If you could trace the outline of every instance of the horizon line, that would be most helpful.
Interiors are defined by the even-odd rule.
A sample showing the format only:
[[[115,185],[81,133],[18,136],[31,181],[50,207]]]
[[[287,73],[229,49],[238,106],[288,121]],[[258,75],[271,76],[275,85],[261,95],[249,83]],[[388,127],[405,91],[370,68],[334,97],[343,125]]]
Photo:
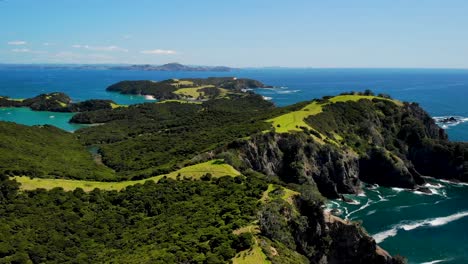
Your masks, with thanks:
[[[404,66],[400,67],[390,66],[382,66],[374,67],[370,66],[364,67],[357,67],[349,66],[351,67],[341,66],[248,66],[238,67],[222,65],[212,65],[194,64],[190,64],[178,63],[187,66],[212,67],[227,67],[233,69],[263,69],[272,68],[295,69],[361,69],[390,69],[427,70],[468,70],[468,67],[465,68],[461,67],[434,67],[418,66],[408,67]],[[1,66],[47,66],[51,65],[64,66],[127,66],[140,66],[142,65],[159,66],[173,63],[154,64],[146,63],[54,63],[0,63]]]

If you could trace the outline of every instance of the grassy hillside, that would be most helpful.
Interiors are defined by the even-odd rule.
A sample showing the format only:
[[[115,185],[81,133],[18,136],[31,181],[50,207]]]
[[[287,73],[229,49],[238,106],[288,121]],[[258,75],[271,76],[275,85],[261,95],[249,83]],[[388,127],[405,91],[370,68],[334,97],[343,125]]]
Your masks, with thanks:
[[[364,99],[370,100],[375,99],[380,99],[389,100],[401,105],[399,102],[375,96],[365,95],[352,95],[342,95],[333,97],[325,101],[326,102],[314,101],[303,108],[297,111],[293,111],[289,113],[267,120],[275,127],[275,131],[279,133],[284,133],[292,131],[302,131],[304,128],[313,129],[310,125],[305,122],[306,118],[312,115],[316,115],[322,112],[325,105],[341,102],[358,101]]]
[[[192,179],[200,179],[205,176],[206,179],[212,178],[218,178],[224,176],[237,176],[241,174],[231,166],[220,160],[214,160],[207,162],[185,167],[179,170],[163,175],[155,176],[144,180],[132,181],[110,182],[89,181],[83,180],[51,179],[44,179],[24,177],[13,177],[17,182],[21,184],[21,189],[24,190],[45,189],[49,190],[55,188],[62,188],[67,191],[75,190],[75,189],[80,188],[86,191],[91,191],[97,188],[104,190],[115,190],[119,191],[133,185],[139,184],[143,184],[147,181],[152,181],[157,182],[164,177],[172,179],[183,179],[188,177]]]
[[[31,127],[20,125],[13,123],[0,122],[0,164],[0,173],[13,176],[24,175],[41,178],[89,179],[100,180],[110,180],[114,179],[114,172],[110,169],[97,163],[93,158],[91,153],[83,146],[79,142],[74,135],[51,126],[40,126]]]

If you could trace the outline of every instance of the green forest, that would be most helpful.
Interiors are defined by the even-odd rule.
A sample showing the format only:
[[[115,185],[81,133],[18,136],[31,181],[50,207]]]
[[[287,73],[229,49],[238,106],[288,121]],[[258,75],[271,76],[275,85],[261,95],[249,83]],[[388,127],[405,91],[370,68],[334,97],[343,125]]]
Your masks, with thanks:
[[[362,182],[409,188],[415,188],[424,181],[418,171],[445,171],[448,178],[468,181],[468,148],[466,144],[448,142],[445,134],[417,104],[402,103],[383,95],[374,95],[369,91],[362,93],[351,93],[304,102],[286,107],[277,107],[256,94],[238,91],[248,85],[264,86],[251,80],[215,79],[172,80],[163,85],[166,89],[209,85],[234,91],[225,96],[209,87],[204,92],[215,95],[210,99],[195,103],[172,101],[81,111],[72,118],[71,122],[95,125],[69,133],[51,126],[26,126],[0,121],[0,263],[282,263],[316,263],[323,259],[366,260],[362,263],[404,263],[404,258],[377,253],[375,241],[356,223],[333,219],[323,210],[326,198],[340,198],[343,193],[358,193]],[[152,88],[153,82],[132,81],[116,84],[132,93]],[[49,188],[41,188],[30,181],[35,178],[48,179],[41,184],[58,180]],[[27,189],[15,180],[31,178]],[[70,180],[84,181],[83,189],[74,187]],[[347,250],[354,244],[361,245],[355,251]],[[93,187],[107,186],[106,190]]]

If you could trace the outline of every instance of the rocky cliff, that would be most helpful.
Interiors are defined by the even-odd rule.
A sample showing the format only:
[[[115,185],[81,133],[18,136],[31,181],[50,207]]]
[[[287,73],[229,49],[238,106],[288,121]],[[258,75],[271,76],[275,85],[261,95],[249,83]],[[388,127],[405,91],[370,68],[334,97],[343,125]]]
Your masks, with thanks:
[[[398,103],[377,98],[373,100],[362,100],[329,104],[323,107],[323,112],[307,117],[306,122],[322,140],[310,136],[310,130],[285,133],[271,132],[264,134],[253,136],[247,140],[239,140],[227,147],[236,154],[245,166],[261,172],[271,177],[279,177],[283,182],[315,184],[323,195],[330,198],[337,198],[342,193],[358,193],[362,182],[377,184],[384,186],[416,189],[425,183],[423,176],[427,176],[468,182],[468,144],[449,142],[446,134],[418,104]]]
[[[375,240],[366,233],[359,224],[343,220],[326,212],[324,214],[321,204],[316,197],[310,196],[306,192],[299,196],[295,196],[287,201],[280,199],[274,199],[267,202],[259,213],[259,223],[262,235],[276,242],[275,254],[268,254],[270,260],[274,263],[289,263],[281,257],[287,253],[284,247],[299,253],[307,259],[307,261],[295,261],[295,263],[318,263],[322,264],[349,263],[398,264],[406,262],[400,257],[393,257],[384,250],[377,246]]]

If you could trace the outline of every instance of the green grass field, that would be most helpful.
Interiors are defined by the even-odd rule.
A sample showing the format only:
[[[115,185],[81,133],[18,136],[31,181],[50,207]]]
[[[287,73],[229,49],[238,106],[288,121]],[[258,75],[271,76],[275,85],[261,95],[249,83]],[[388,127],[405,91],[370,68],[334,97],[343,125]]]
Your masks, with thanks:
[[[291,199],[290,198],[296,195],[298,195],[301,193],[288,189],[289,188],[280,187],[283,189],[284,193],[281,198],[289,203],[291,203]],[[269,194],[274,190],[280,186],[272,184],[270,184],[269,183],[268,188],[263,194],[261,199],[260,200],[261,202],[265,202],[269,199]]]
[[[197,98],[201,96],[204,96],[204,92],[197,91],[200,89],[204,88],[215,87],[212,85],[207,85],[205,86],[194,87],[186,88],[182,88],[175,91],[174,93],[177,94],[181,95],[186,97]]]
[[[112,109],[114,109],[122,107],[128,107],[128,105],[124,105],[112,103],[111,104]]]
[[[252,247],[252,248],[239,252],[232,260],[234,264],[267,264],[271,263],[267,258],[267,257],[262,250],[257,241],[255,241],[255,243]]]
[[[180,85],[187,86],[193,86],[193,82],[191,81],[183,80],[175,79],[171,79],[175,82],[170,84],[177,87],[179,87]]]
[[[323,106],[333,103],[341,102],[354,101],[358,101],[362,99],[366,99],[371,100],[375,98],[384,100],[388,100],[400,105],[402,103],[395,100],[393,100],[374,96],[356,95],[341,95],[329,99],[329,102],[322,104],[314,101],[298,111],[294,111],[277,117],[266,121],[271,122],[277,133],[285,133],[293,131],[303,131],[300,127],[304,127],[310,129],[314,129],[303,120],[309,116],[318,114],[323,111]]]
[[[186,167],[168,174],[157,176],[142,180],[134,181],[110,182],[102,182],[78,180],[56,179],[46,179],[23,177],[17,176],[12,178],[21,184],[21,189],[26,190],[32,190],[40,188],[47,189],[52,189],[58,187],[60,187],[67,191],[70,191],[79,188],[83,189],[85,191],[91,191],[96,188],[104,190],[121,190],[129,186],[137,184],[142,184],[149,180],[157,182],[158,181],[165,176],[169,178],[176,179],[179,174],[183,178],[184,176],[198,179],[209,172],[213,177],[232,176],[237,176],[241,174],[231,166],[222,162],[221,160],[214,160]]]
[[[172,99],[169,100],[165,100],[157,102],[158,103],[169,103],[171,102],[184,103],[201,104],[203,103],[199,101],[182,100]]]

